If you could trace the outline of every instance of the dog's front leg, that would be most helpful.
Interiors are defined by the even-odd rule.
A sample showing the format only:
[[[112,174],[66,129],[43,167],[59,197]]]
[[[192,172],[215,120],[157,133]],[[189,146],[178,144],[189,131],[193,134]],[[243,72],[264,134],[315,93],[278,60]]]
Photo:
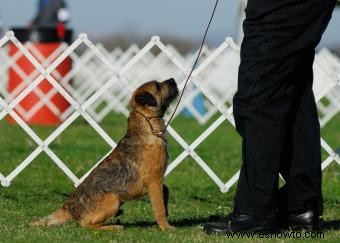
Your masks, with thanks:
[[[169,195],[169,191],[168,187],[164,184],[163,185],[163,200],[166,213],[166,217],[168,217],[168,205]]]
[[[161,181],[151,182],[148,188],[148,191],[154,211],[156,220],[159,226],[162,230],[167,230],[171,231],[176,229],[172,226],[168,223],[166,216],[166,209],[164,204],[163,187],[163,182]]]

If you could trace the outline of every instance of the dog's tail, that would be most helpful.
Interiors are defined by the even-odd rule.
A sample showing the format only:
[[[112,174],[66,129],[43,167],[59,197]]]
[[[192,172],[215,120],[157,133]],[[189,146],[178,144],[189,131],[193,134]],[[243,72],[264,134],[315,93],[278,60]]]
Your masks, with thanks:
[[[72,219],[72,217],[68,210],[65,208],[61,208],[59,209],[50,215],[35,221],[31,222],[29,225],[32,227],[44,226],[55,225],[61,224],[67,221]]]

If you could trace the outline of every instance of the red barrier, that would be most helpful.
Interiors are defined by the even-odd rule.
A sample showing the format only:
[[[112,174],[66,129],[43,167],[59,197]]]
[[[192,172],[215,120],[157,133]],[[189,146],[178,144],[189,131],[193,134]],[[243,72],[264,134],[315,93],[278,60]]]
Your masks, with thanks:
[[[47,100],[45,100],[43,105],[39,109],[34,112],[32,116],[28,117],[24,115],[31,111],[40,101],[42,99],[36,94],[37,89],[34,91],[30,92],[19,104],[23,110],[19,111],[18,106],[14,109],[17,113],[27,124],[42,125],[56,125],[62,122],[60,116],[70,105],[67,101],[61,94],[57,92]],[[47,35],[45,30],[41,40],[33,44],[35,49],[40,52],[43,57],[47,58],[61,45],[61,41],[55,41],[55,36]],[[16,72],[12,64],[8,71],[9,82],[8,83],[8,92],[13,95],[12,100],[16,96],[28,86],[28,84],[22,84],[24,81],[22,77]],[[72,63],[70,58],[68,56],[55,70],[58,74],[53,75],[53,70],[51,74],[56,81],[60,82],[65,75],[71,70]],[[30,61],[23,55],[15,61],[15,62],[27,76],[30,76],[36,69]],[[37,86],[43,94],[43,98],[51,90],[55,89],[48,80],[45,79]],[[9,56],[12,57],[19,51],[13,43],[8,46],[9,50]],[[18,35],[14,30],[16,36],[20,41],[25,40],[26,34],[18,31]],[[40,71],[30,79],[30,83],[40,75]],[[12,117],[8,117],[9,123],[15,123]],[[54,106],[54,110],[47,106],[47,102]],[[31,52],[38,62],[40,60]],[[16,90],[20,92],[12,93]],[[51,60],[49,62],[51,63],[55,60]],[[23,85],[19,88],[16,88],[20,85]]]

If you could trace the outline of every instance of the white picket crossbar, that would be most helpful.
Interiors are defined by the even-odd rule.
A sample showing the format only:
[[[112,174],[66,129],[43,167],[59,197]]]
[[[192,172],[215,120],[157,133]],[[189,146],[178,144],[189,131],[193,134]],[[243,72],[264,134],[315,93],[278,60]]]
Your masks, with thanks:
[[[2,80],[0,92],[0,121],[9,114],[38,146],[11,172],[7,175],[3,175],[0,168],[0,181],[2,186],[9,186],[14,179],[41,153],[46,153],[50,158],[70,179],[77,187],[101,160],[79,179],[49,147],[52,142],[79,117],[83,117],[90,125],[113,150],[117,143],[108,135],[98,123],[112,111],[119,112],[128,117],[127,103],[132,91],[143,81],[173,77],[178,81],[179,89],[183,88],[184,82],[192,64],[192,55],[185,57],[180,54],[171,46],[164,45],[157,36],[152,37],[150,41],[141,49],[134,45],[125,52],[117,49],[110,54],[102,45],[94,45],[88,38],[86,34],[81,34],[70,46],[62,45],[45,59],[29,42],[24,45],[17,40],[13,32],[8,32],[0,41],[0,47],[3,51],[5,44],[12,43],[19,49],[18,53],[4,61],[5,54],[2,50],[0,56],[5,68],[0,70],[0,76],[4,76],[1,71],[12,67],[24,81],[22,86],[10,94],[6,90]],[[166,177],[189,155],[217,185],[222,192],[227,192],[232,185],[238,180],[239,171],[226,182],[215,173],[195,150],[212,133],[226,120],[234,126],[231,103],[232,97],[236,89],[237,69],[239,62],[239,48],[229,37],[218,48],[211,50],[205,47],[201,61],[193,73],[190,80],[191,89],[185,93],[184,99],[176,116],[186,108],[201,125],[211,119],[215,114],[220,113],[218,118],[190,144],[170,125],[167,132],[176,140],[183,150],[169,165],[166,172]],[[62,118],[62,122],[46,139],[41,139],[24,120],[29,119],[44,105]],[[338,80],[337,76],[330,73],[317,58],[314,64],[315,83],[313,88],[317,102],[327,95],[336,87]],[[30,92],[34,92],[41,100],[30,111],[24,111],[19,104]],[[335,161],[340,165],[340,158],[321,137],[322,146],[329,156],[322,164],[322,170]],[[36,69],[34,74],[26,75],[15,62],[21,55],[25,56]],[[62,114],[50,99],[57,93],[61,94],[71,106]],[[72,58],[74,64],[72,70],[62,78],[55,68],[68,57]],[[194,99],[199,95],[204,97],[206,111],[202,114],[193,103]],[[45,94],[37,87],[45,78],[54,88]],[[81,54],[74,52],[82,44],[87,49]],[[152,52],[153,47],[159,50],[157,55]],[[104,108],[97,110],[105,102]]]

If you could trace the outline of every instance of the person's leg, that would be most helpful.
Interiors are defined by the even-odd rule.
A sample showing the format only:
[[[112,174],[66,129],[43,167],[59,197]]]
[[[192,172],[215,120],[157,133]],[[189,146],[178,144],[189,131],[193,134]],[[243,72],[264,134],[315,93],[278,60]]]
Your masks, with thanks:
[[[244,38],[241,48],[241,62],[239,70],[238,90],[234,98],[234,112],[236,127],[243,140],[243,161],[237,190],[235,198],[234,213],[239,214],[252,215],[259,218],[274,218],[277,205],[277,195],[279,166],[286,153],[285,148],[291,143],[287,141],[287,136],[301,129],[293,126],[295,117],[291,114],[295,104],[295,94],[298,86],[308,87],[307,83],[311,84],[311,79],[308,72],[302,72],[300,77],[296,80],[296,75],[299,71],[299,68],[305,61],[311,71],[312,60],[309,53],[303,51],[308,49],[313,50],[319,41],[323,32],[326,27],[335,4],[335,0],[285,0],[279,1],[249,0],[246,10],[246,19],[244,23]],[[315,144],[319,142],[317,127],[311,124],[312,138],[318,141],[309,142],[314,146],[295,152],[294,156],[299,162],[304,151],[312,149],[317,151],[311,153],[316,154],[320,151]],[[309,109],[312,94],[310,86],[300,98],[309,97],[302,109]],[[293,136],[294,146],[301,143],[297,136]],[[316,120],[313,104],[312,109],[312,124]],[[301,119],[300,125],[306,120],[297,116],[296,119]],[[310,183],[307,181],[301,180],[297,183]],[[308,168],[302,165],[303,169],[316,170]],[[298,145],[297,149],[303,147]]]
[[[278,210],[278,214],[281,226],[294,225],[309,225],[310,229],[318,229],[319,215],[322,215],[323,208],[321,186],[322,178],[321,163],[320,129],[315,100],[312,89],[313,77],[313,72],[311,64],[313,63],[315,53],[314,49],[308,49],[304,51],[305,60],[299,66],[293,79],[300,81],[296,83],[292,113],[292,132],[287,136],[286,151],[286,156],[281,160],[280,171],[286,183],[279,191]],[[292,215],[302,215],[309,211],[308,216],[305,216],[303,220],[296,221]],[[287,219],[292,218],[291,222]]]
[[[312,88],[312,67],[314,49],[329,21],[335,1],[305,1],[293,0],[273,1],[249,0],[246,12],[246,19],[244,24],[245,38],[242,44],[241,63],[239,70],[239,87],[234,99],[234,111],[236,126],[243,139],[243,162],[235,202],[235,212],[258,216],[275,217],[276,203],[275,199],[278,179],[279,165],[284,154],[288,134],[293,133],[293,157],[289,181],[293,188],[289,191],[290,207],[294,208],[303,206],[299,200],[307,201],[320,195],[321,174],[320,169],[320,151],[319,130],[316,110]],[[301,192],[307,185],[311,190]],[[297,97],[300,104],[296,104],[295,97]],[[308,11],[308,15],[303,14]],[[304,140],[309,137],[309,141]]]
[[[293,124],[292,143],[292,159],[289,170],[287,179],[288,191],[288,212],[292,212],[312,206],[321,216],[322,212],[322,208],[321,181],[322,183],[321,161],[320,128],[315,100],[312,88],[313,74],[312,65],[314,58],[314,50],[308,50],[309,53],[305,54],[306,60],[300,67],[296,76],[297,80],[297,84],[295,88],[297,95],[296,107],[292,108],[296,111],[295,119]]]
[[[312,44],[300,53],[304,58],[297,67],[293,79],[295,80],[294,91],[295,89],[292,111],[292,127],[291,132],[287,137],[285,155],[281,162],[280,171],[287,183],[279,190],[279,210],[287,214],[308,209],[314,210],[317,215],[322,215],[323,209],[321,186],[322,178],[321,163],[320,129],[314,95],[312,90],[313,76],[312,64],[314,60],[315,48],[318,43],[325,28],[330,20],[335,1],[332,2],[328,6],[317,21],[315,25],[316,31],[320,31],[318,37]]]
[[[322,214],[321,171],[320,129],[314,95],[312,90],[313,78],[313,71],[312,66],[315,54],[314,48],[308,48],[300,53],[304,58],[297,67],[295,73],[292,78],[295,80],[291,113],[291,126],[290,133],[287,133],[284,151],[284,156],[281,160],[280,168],[280,172],[286,183],[279,191],[278,200],[278,215],[281,226],[287,225],[288,215],[295,212],[304,212],[311,209],[315,216],[313,220],[315,225],[318,225],[318,216]]]
[[[246,12],[247,16],[244,24],[245,38],[242,44],[241,63],[239,70],[239,87],[234,99],[234,111],[236,126],[243,139],[243,163],[235,201],[235,211],[239,213],[261,216],[274,217],[276,208],[275,200],[280,162],[284,155],[287,137],[293,130],[293,157],[290,184],[295,184],[291,191],[289,198],[293,199],[289,207],[301,207],[300,202],[296,202],[297,198],[317,197],[316,190],[320,194],[320,189],[316,189],[321,182],[320,178],[320,157],[319,132],[317,116],[312,88],[312,66],[314,49],[328,23],[335,1],[307,1],[291,0],[275,1],[249,0]],[[307,174],[317,176],[313,182],[309,179],[299,178],[302,169],[306,171],[301,177]],[[315,193],[307,191],[303,194],[299,194],[309,182]],[[299,97],[300,109],[292,115],[296,105],[294,97]],[[308,137],[311,141],[303,141]],[[309,12],[306,17],[305,12]]]

